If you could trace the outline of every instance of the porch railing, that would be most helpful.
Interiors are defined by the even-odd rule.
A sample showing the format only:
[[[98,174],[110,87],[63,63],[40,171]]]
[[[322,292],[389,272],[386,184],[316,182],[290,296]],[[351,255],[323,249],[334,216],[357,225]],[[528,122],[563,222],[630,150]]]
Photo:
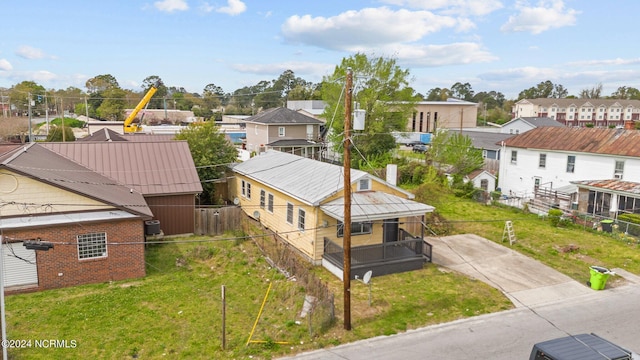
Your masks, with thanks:
[[[413,259],[422,257],[426,262],[431,262],[432,258],[432,245],[418,237],[411,236],[404,240],[371,245],[352,247],[351,252],[351,261],[352,265],[376,263],[377,262],[386,262],[407,259]],[[342,268],[344,251],[341,245],[335,243],[328,238],[324,238],[325,246],[324,256],[338,267]]]

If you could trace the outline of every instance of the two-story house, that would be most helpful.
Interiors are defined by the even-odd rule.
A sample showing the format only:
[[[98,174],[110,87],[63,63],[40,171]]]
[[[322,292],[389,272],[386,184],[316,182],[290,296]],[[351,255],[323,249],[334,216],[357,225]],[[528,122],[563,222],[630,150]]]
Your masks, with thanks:
[[[283,241],[291,245],[305,258],[317,265],[321,264],[337,276],[342,277],[343,261],[344,196],[344,169],[339,166],[283,152],[269,150],[233,166],[234,180],[230,182],[229,194],[235,194],[234,202],[239,204],[245,213],[270,230]],[[351,214],[352,276],[363,276],[366,271],[374,269],[374,276],[422,268],[426,257],[430,257],[430,246],[423,241],[425,215],[435,210],[432,206],[413,201],[414,195],[381,179],[359,170],[351,169]],[[424,254],[428,246],[429,252]]]
[[[270,109],[245,119],[246,129],[246,150],[251,152],[260,153],[270,149],[294,154],[309,158],[319,159],[323,145],[321,140],[320,127],[323,122],[299,112],[283,107]]]
[[[524,117],[549,117],[567,126],[571,126],[584,127],[590,124],[596,127],[608,127],[623,126],[625,121],[634,122],[640,120],[640,100],[608,99],[597,99],[539,98],[537,99],[522,99],[515,103],[512,109],[512,114],[513,118]]]
[[[625,181],[636,182],[640,177],[640,149],[637,145],[640,141],[640,132],[635,130],[586,128],[540,127],[510,138],[504,141],[502,158],[500,164],[499,187],[504,195],[525,199],[532,199],[541,194],[548,196],[568,199],[581,210],[593,207],[593,202],[598,200],[577,195],[580,184],[588,187],[592,180],[612,180],[621,184]],[[616,211],[616,206],[610,206],[607,210]]]

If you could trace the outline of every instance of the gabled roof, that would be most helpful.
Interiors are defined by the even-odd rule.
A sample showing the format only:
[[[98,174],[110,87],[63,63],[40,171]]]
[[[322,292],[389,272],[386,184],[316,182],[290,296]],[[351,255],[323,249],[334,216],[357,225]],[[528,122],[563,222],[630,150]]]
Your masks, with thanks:
[[[467,178],[472,180],[483,174],[487,174],[489,176],[494,178],[495,180],[496,176],[494,174],[487,170],[483,169],[478,169],[473,171],[466,176]]]
[[[494,132],[478,131],[473,131],[463,130],[461,133],[459,130],[449,129],[447,133],[460,133],[465,136],[467,136],[471,139],[473,147],[477,149],[481,149],[496,150],[500,148],[500,142],[515,135],[507,134]]]
[[[552,118],[548,117],[519,117],[513,119],[506,123],[501,127],[503,127],[515,122],[522,121],[534,128],[537,127],[542,127],[546,126],[553,127],[563,127],[564,125]]]
[[[33,143],[4,154],[0,158],[0,166],[15,172],[49,184],[113,206],[120,209],[137,214],[144,217],[151,217],[152,213],[142,195],[138,192],[114,180],[96,172],[46,148],[39,143]],[[43,197],[42,202],[46,203],[47,199]]]
[[[113,142],[78,142],[40,143],[45,147],[61,155],[138,191],[144,195],[193,194],[202,192],[202,187],[188,145],[186,141],[146,142],[127,141],[117,141]]]
[[[572,152],[577,152],[623,156],[640,157],[640,131],[635,130],[615,129],[583,128],[551,127],[540,127],[528,131],[505,140],[505,145],[509,147]]]
[[[123,135],[111,129],[104,127],[106,128],[102,128],[90,135],[82,138],[77,139],[77,141],[92,141],[96,142],[105,141],[126,141]]]
[[[274,150],[269,150],[246,161],[233,166],[233,171],[278,190],[306,204],[317,206],[324,200],[342,190],[344,183],[343,167]],[[386,184],[390,187],[394,188],[412,198],[413,194],[407,192],[365,172],[351,168],[351,183],[356,182],[361,179],[367,178]]]
[[[293,125],[308,124],[324,124],[323,122],[311,117],[290,109],[281,107],[277,108],[272,108],[258,114],[245,119],[244,122],[249,123],[256,123],[270,125],[284,125],[289,124]]]

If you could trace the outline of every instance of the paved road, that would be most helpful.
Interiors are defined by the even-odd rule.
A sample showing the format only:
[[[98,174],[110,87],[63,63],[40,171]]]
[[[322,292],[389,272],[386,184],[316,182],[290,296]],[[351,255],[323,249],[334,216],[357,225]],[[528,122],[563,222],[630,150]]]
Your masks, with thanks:
[[[595,291],[538,262],[500,245],[474,235],[458,235],[450,237],[428,239],[434,246],[433,263],[473,276],[501,290],[516,304],[516,309],[423,328],[392,336],[382,336],[336,347],[297,355],[294,359],[397,359],[408,360],[429,358],[434,359],[489,359],[498,360],[527,359],[533,343],[570,334],[593,332],[638,353],[640,349],[640,313],[637,300],[640,295],[640,278],[621,269],[613,269],[627,280],[623,286]]]

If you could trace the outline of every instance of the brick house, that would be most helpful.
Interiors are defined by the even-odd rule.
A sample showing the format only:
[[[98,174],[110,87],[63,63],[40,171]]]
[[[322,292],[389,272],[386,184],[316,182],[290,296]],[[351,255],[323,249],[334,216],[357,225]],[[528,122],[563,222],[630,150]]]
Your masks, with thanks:
[[[145,273],[144,250],[144,222],[152,218],[153,214],[141,193],[48,149],[39,143],[32,143],[4,153],[0,157],[0,230],[3,238],[2,257],[6,292],[34,291],[92,283],[143,277]],[[31,239],[39,239],[53,243],[55,248],[46,251],[27,250],[22,243]]]

